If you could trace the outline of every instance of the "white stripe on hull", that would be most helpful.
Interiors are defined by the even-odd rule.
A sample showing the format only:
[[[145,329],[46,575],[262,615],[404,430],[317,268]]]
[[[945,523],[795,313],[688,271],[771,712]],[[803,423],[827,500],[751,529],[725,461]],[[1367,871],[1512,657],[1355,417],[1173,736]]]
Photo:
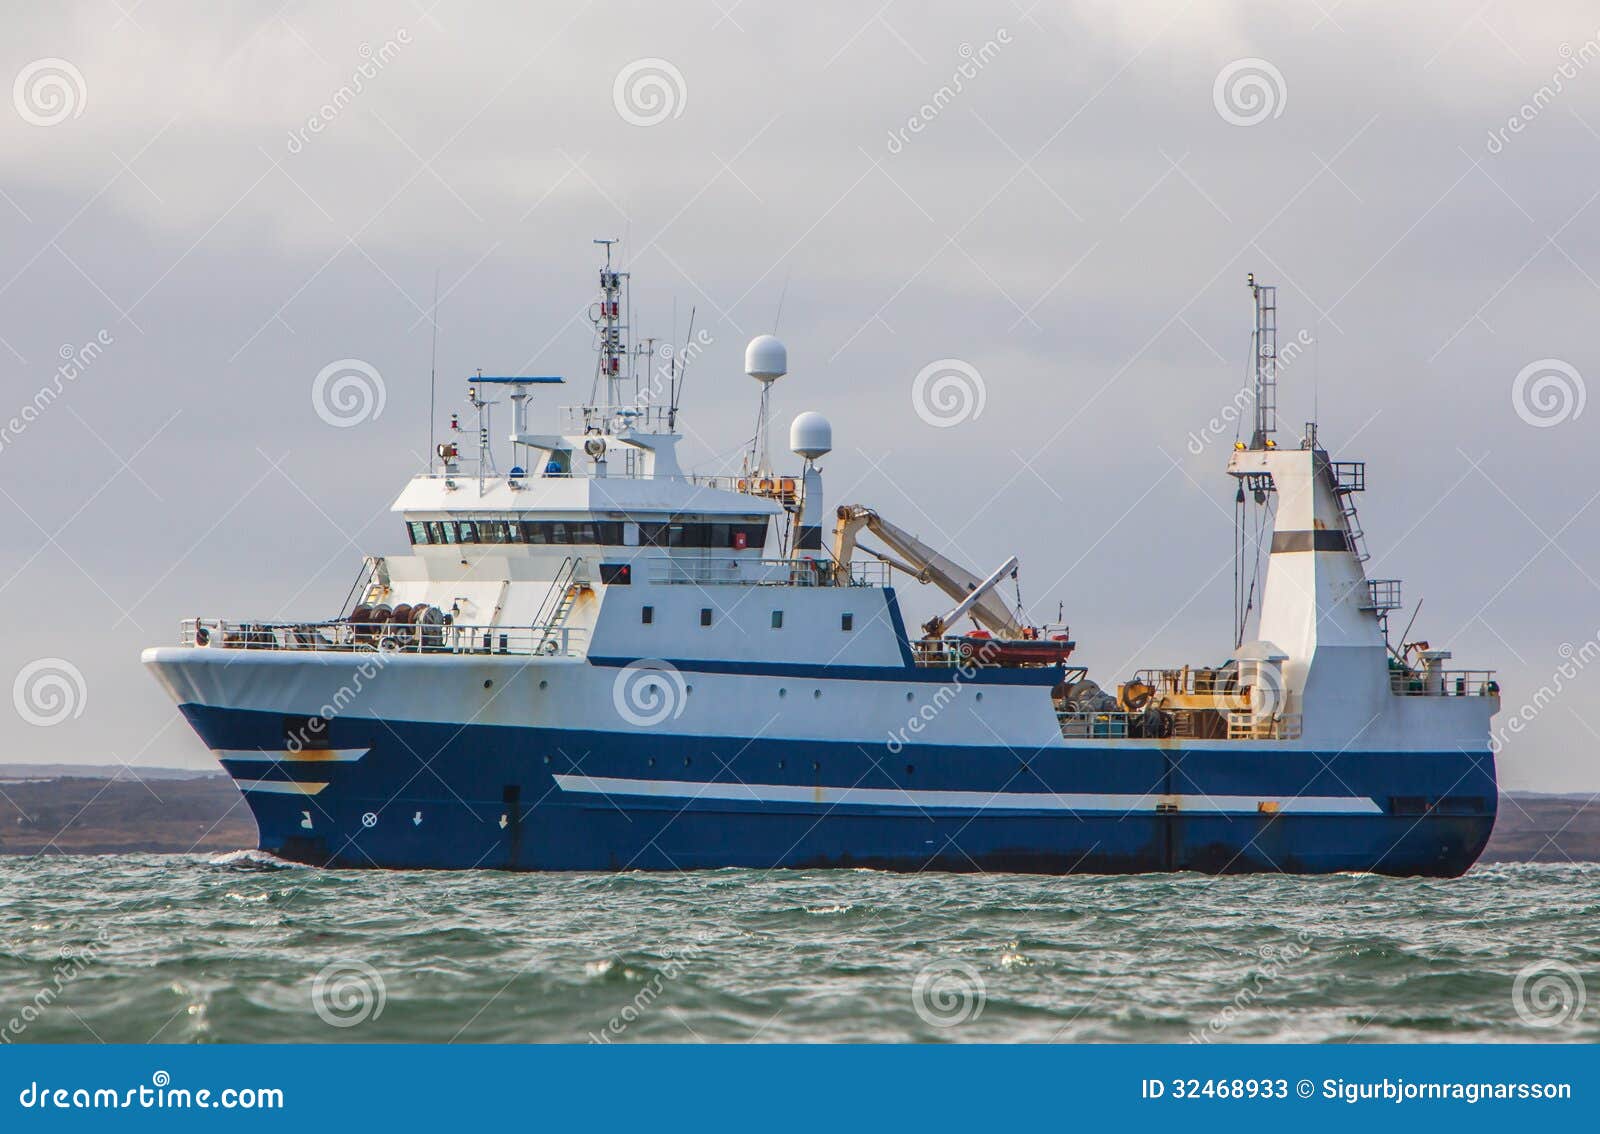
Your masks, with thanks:
[[[326,782],[313,783],[309,782],[251,780],[240,779],[235,782],[241,791],[249,793],[253,792],[275,794],[286,794],[312,796],[316,795],[329,786]]]
[[[213,749],[214,754],[221,760],[270,762],[277,763],[346,763],[359,761],[370,750],[366,748],[352,749],[249,750],[229,749]]]
[[[650,780],[558,774],[554,777],[561,790],[572,793],[683,799],[725,800],[750,803],[801,803],[846,806],[902,807],[935,810],[1149,812],[1175,807],[1179,812],[1219,814],[1382,814],[1382,808],[1368,796],[1306,796],[1263,799],[1257,796],[1182,794],[1178,795],[946,791]]]

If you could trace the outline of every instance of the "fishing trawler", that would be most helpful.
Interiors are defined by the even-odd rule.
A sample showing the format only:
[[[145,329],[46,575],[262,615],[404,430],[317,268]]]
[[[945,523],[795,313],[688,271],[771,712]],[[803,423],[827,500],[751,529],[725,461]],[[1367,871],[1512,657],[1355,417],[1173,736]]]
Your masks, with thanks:
[[[1228,457],[1239,509],[1265,517],[1260,547],[1236,546],[1260,578],[1237,592],[1233,641],[1206,663],[1144,667],[1102,687],[1073,658],[1066,627],[1035,624],[999,596],[1015,558],[981,575],[860,503],[824,510],[823,468],[833,430],[818,413],[801,413],[790,429],[793,464],[775,469],[764,427],[736,475],[702,475],[679,466],[679,400],[689,349],[661,361],[629,341],[627,279],[607,250],[594,308],[596,372],[587,404],[547,410],[562,377],[473,375],[466,383],[477,429],[459,423],[393,503],[410,552],[372,557],[339,615],[306,621],[194,618],[182,623],[180,645],[148,649],[142,658],[239,787],[257,820],[261,849],[290,860],[335,867],[671,870],[723,867],[1058,872],[1191,871],[1459,875],[1476,860],[1493,826],[1498,795],[1488,725],[1500,702],[1493,673],[1446,669],[1449,651],[1390,639],[1388,617],[1402,606],[1398,581],[1371,578],[1354,498],[1366,488],[1363,463],[1332,460],[1311,424],[1295,444],[1278,443],[1276,289],[1252,281],[1253,431]],[[745,352],[767,422],[770,388],[788,369],[784,344],[762,335]],[[900,576],[948,595],[949,611],[911,631],[892,583]],[[491,414],[509,401],[511,464],[497,471]]]

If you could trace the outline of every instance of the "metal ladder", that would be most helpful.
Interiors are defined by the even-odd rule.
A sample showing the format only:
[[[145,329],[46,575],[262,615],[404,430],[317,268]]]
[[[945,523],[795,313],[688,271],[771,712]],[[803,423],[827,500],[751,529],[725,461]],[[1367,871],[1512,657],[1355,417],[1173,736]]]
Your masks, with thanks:
[[[569,556],[564,559],[534,621],[535,628],[542,628],[542,633],[534,652],[541,654],[553,652],[550,647],[555,644],[581,589],[580,584],[574,580],[583,558]]]
[[[1351,551],[1361,563],[1365,563],[1369,556],[1354,499],[1356,489],[1337,486],[1336,480],[1336,494],[1346,528]]]

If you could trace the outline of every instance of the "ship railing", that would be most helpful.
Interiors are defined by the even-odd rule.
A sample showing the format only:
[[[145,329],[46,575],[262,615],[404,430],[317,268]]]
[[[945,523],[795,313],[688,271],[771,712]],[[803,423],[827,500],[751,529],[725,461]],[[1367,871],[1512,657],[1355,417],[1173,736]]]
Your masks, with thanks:
[[[731,557],[653,557],[647,561],[647,579],[656,584],[826,587],[833,586],[885,586],[888,581],[888,565],[876,562],[854,563],[846,582],[826,559],[762,559]]]
[[[1188,666],[1163,668],[1144,668],[1135,672],[1135,680],[1148,686],[1158,694],[1193,696],[1218,695],[1230,692],[1236,687],[1237,675],[1233,669]]]
[[[1057,714],[1063,736],[1069,738],[1087,738],[1118,739],[1130,737],[1131,732],[1137,732],[1145,714],[1121,711],[1062,711]]]
[[[1296,740],[1302,735],[1303,719],[1300,714],[1284,714],[1276,716],[1258,716],[1248,711],[1236,711],[1227,713],[1228,731],[1227,736],[1229,740]]]
[[[672,423],[670,407],[635,403],[615,405],[569,406],[558,407],[562,432],[570,435],[581,434],[596,430],[609,434],[621,429],[630,429],[643,433],[669,433]]]
[[[1161,715],[1171,717],[1171,727],[1152,732],[1149,712],[1065,710],[1056,713],[1064,737],[1106,739],[1168,737],[1193,738],[1192,709],[1165,710]],[[1247,711],[1226,712],[1228,740],[1297,740],[1302,734],[1302,717],[1298,714],[1284,714],[1274,717],[1258,717]]]
[[[1498,696],[1499,688],[1495,671],[1457,670],[1443,670],[1430,672],[1424,669],[1405,670],[1390,669],[1390,682],[1392,693],[1402,696]]]
[[[195,617],[181,622],[180,641],[181,645],[228,649],[328,652],[361,652],[582,657],[586,640],[586,628],[561,625],[536,626],[430,625],[397,625],[390,623],[239,621]]]

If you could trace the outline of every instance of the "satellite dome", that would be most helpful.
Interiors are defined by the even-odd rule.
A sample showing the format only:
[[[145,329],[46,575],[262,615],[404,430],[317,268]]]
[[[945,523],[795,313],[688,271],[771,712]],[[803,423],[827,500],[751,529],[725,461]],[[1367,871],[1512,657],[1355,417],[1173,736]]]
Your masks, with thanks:
[[[800,414],[792,421],[790,433],[790,447],[793,452],[808,460],[816,460],[832,450],[832,432],[830,422],[820,413],[809,411]]]
[[[783,343],[773,335],[761,335],[752,340],[747,346],[745,358],[745,373],[763,383],[770,383],[787,373],[787,351]]]

